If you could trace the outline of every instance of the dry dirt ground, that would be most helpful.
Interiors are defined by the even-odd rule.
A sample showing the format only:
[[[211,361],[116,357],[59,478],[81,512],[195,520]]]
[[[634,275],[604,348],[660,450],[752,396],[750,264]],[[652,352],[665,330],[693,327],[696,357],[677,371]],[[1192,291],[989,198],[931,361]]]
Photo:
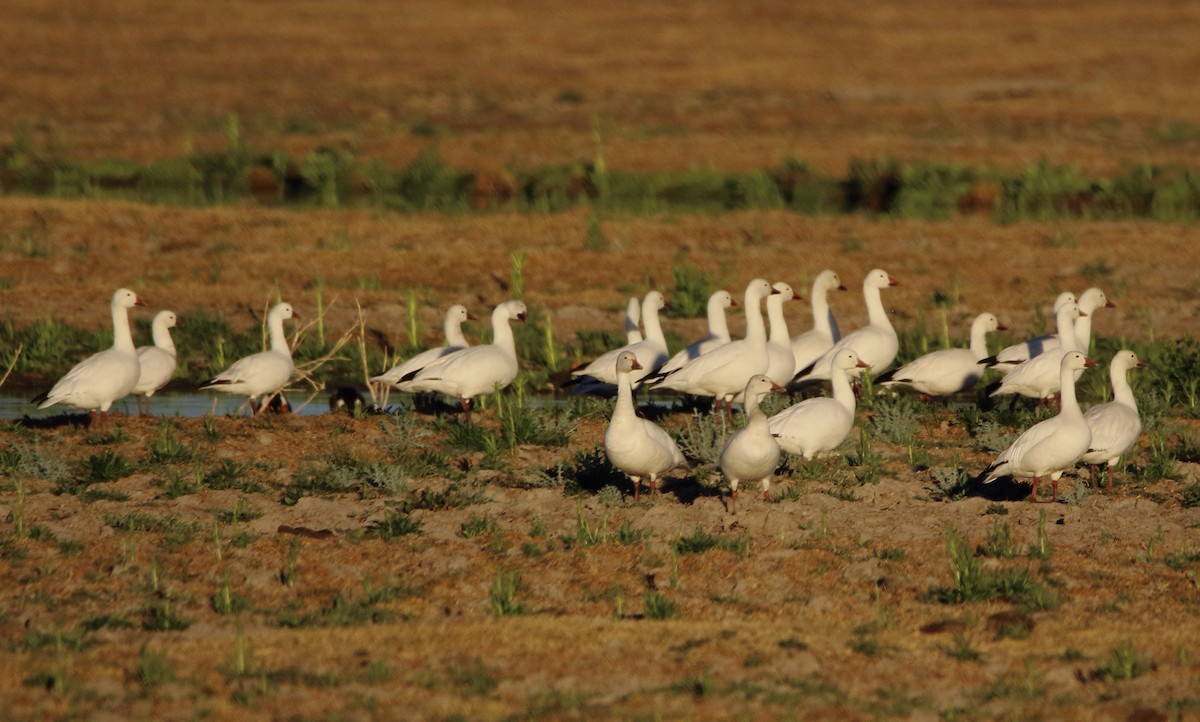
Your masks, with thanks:
[[[905,448],[875,441],[883,470],[878,482],[846,489],[819,469],[850,475],[841,456],[788,474],[775,503],[745,497],[735,520],[707,479],[679,480],[655,501],[566,492],[543,472],[601,443],[603,415],[577,418],[569,446],[522,446],[489,459],[449,444],[454,422],[411,415],[117,420],[107,433],[66,423],[1,427],[0,716],[11,719],[1195,719],[1200,716],[1200,511],[1181,505],[1181,491],[1197,481],[1195,463],[1177,463],[1177,479],[1121,480],[1117,490],[1070,504],[1027,504],[1017,488],[945,502],[931,500],[929,471],[914,470]],[[838,174],[851,158],[882,155],[1021,168],[1041,157],[1103,173],[1137,162],[1180,162],[1200,147],[1193,75],[1200,62],[1200,5],[1174,2],[1037,5],[893,2],[800,9],[793,3],[607,3],[588,9],[552,3],[322,3],[16,2],[0,6],[0,143],[24,139],[77,158],[157,159],[224,145],[228,114],[237,113],[246,143],[298,153],[333,142],[399,167],[430,144],[462,168],[525,167],[593,158],[598,138],[610,168],[767,168],[789,153]],[[1189,336],[1200,298],[1196,226],[1088,220],[1000,225],[978,217],[936,223],[781,213],[605,218],[610,251],[582,251],[589,215],[402,216],[370,210],[192,209],[0,198],[0,316],[19,327],[48,316],[82,327],[106,326],[105,300],[117,285],[134,287],[154,308],[211,309],[245,329],[277,290],[303,314],[314,311],[313,285],[324,282],[331,330],[350,328],[360,301],[369,327],[397,342],[406,326],[405,293],[419,288],[425,342],[434,342],[442,308],[463,301],[479,314],[510,293],[509,254],[526,254],[525,295],[568,349],[578,329],[614,329],[626,296],[668,283],[673,264],[694,264],[735,292],[754,276],[780,277],[802,288],[821,268],[835,267],[853,290],[832,300],[844,328],[866,321],[856,283],[871,267],[884,267],[903,283],[885,298],[902,330],[935,329],[934,293],[958,297],[948,320],[957,339],[975,312],[994,310],[1018,338],[1036,329],[1056,292],[1101,284],[1118,305],[1096,317],[1096,334],[1142,341]],[[997,523],[1009,525],[1015,557],[978,557],[991,574],[1024,568],[1058,603],[940,602],[931,590],[953,586],[946,528],[952,524],[971,549],[986,545]],[[918,439],[935,464],[979,471],[990,459],[947,411],[931,410]],[[287,497],[293,485],[367,467],[412,469],[414,447],[446,454],[449,470],[369,483]],[[442,493],[470,504],[412,511],[421,530],[386,541],[369,532],[401,503]],[[678,544],[699,530],[745,547],[690,554]],[[114,481],[82,484],[105,456],[130,464]],[[494,609],[508,574],[517,574],[508,615]],[[692,338],[701,321],[668,320],[668,330]],[[1175,441],[1196,433],[1191,421],[1172,419]],[[793,328],[807,327],[806,305],[790,304]],[[1148,429],[1134,461],[1147,464],[1154,429]],[[1048,553],[1032,556],[1043,514]],[[166,438],[189,452],[163,459]]]

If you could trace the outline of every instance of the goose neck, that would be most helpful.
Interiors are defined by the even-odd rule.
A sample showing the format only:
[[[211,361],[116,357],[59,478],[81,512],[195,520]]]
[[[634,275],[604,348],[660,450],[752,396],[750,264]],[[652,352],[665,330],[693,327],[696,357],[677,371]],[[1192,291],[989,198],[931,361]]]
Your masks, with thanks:
[[[115,304],[111,305],[111,315],[113,324],[114,336],[114,348],[131,351],[135,349],[134,345],[126,307]]]
[[[782,295],[773,295],[767,298],[767,310],[770,327],[770,341],[777,344],[786,345],[790,343],[790,337],[783,311],[784,299]]]
[[[761,304],[762,296],[758,294],[747,294],[745,301],[746,327],[746,339],[766,342],[766,330],[761,311]]]
[[[506,352],[512,357],[516,357],[514,334],[508,320],[508,313],[506,309],[502,307],[498,307],[493,313],[492,319],[493,331],[493,345],[500,348]]]
[[[1077,349],[1086,353],[1091,345],[1092,327],[1092,319],[1090,314],[1087,316],[1081,316],[1075,319],[1073,323],[1073,329],[1076,346]]]
[[[864,287],[864,297],[868,312],[869,321],[871,325],[882,328],[891,329],[892,325],[883,304],[880,289],[874,286]]]
[[[980,360],[985,358],[989,355],[988,352],[986,335],[987,333],[986,327],[979,323],[975,323],[972,327],[970,343],[969,347],[975,358]]]
[[[827,335],[832,335],[833,331],[832,327],[833,317],[828,303],[826,287],[818,281],[813,287],[811,298],[811,302],[813,317],[814,329]]]
[[[707,309],[708,327],[710,337],[722,339],[727,342],[730,340],[730,333],[728,328],[727,319],[724,306],[719,299],[709,300]]]
[[[270,346],[271,350],[291,356],[291,349],[283,329],[283,318],[277,315],[274,315],[268,318],[269,338]]]
[[[645,331],[645,339],[660,345],[664,350],[666,347],[665,335],[662,329],[657,307],[648,304],[643,308],[642,315],[642,321]]]
[[[834,400],[850,411],[853,415],[856,405],[856,401],[853,390],[850,383],[848,374],[845,369],[835,366],[832,370],[831,377],[832,395]]]
[[[616,422],[636,416],[633,400],[632,385],[629,372],[623,372],[618,374],[617,391],[617,396],[612,417],[612,421]]]
[[[159,348],[168,351],[173,355],[176,349],[168,327],[163,324],[156,323],[152,327],[152,337],[154,345]]]
[[[1077,401],[1075,385],[1074,372],[1072,369],[1065,367],[1060,370],[1060,380],[1061,386],[1060,395],[1061,415],[1071,417],[1077,417],[1082,419],[1082,412]]]
[[[1060,347],[1068,351],[1078,350],[1077,337],[1075,330],[1075,322],[1082,319],[1082,317],[1078,317],[1072,307],[1066,306],[1059,311],[1056,317],[1056,326],[1060,344]]]
[[[461,321],[457,319],[451,320],[448,319],[444,326],[444,333],[447,346],[455,347],[458,346],[466,346],[467,343],[461,327]]]
[[[1114,393],[1114,401],[1133,409],[1136,411],[1137,406],[1135,398],[1127,378],[1125,369],[1118,366],[1110,368],[1110,378]]]

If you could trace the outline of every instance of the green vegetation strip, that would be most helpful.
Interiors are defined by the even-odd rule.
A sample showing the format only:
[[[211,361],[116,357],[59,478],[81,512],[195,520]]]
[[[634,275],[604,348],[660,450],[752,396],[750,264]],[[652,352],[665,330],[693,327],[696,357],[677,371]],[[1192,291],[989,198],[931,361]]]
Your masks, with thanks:
[[[477,170],[448,166],[432,145],[403,168],[391,168],[377,160],[360,159],[344,149],[321,148],[295,158],[283,150],[259,151],[244,147],[238,133],[231,133],[226,150],[141,163],[118,159],[85,162],[65,157],[19,136],[14,144],[0,149],[0,194],[63,198],[121,199],[170,205],[205,206],[254,200],[274,206],[372,206],[400,212],[464,213],[505,211],[544,213],[586,207],[598,212],[645,214],[668,212],[712,213],[748,209],[785,209],[808,214],[875,214],[934,220],[961,214],[987,214],[999,222],[1069,218],[1112,219],[1147,218],[1169,222],[1190,222],[1200,217],[1200,171],[1182,166],[1135,165],[1107,177],[1090,176],[1078,168],[1040,161],[1015,171],[928,161],[907,161],[888,158],[854,159],[840,178],[820,173],[801,160],[787,157],[774,167],[748,172],[729,172],[700,167],[682,171],[631,172],[608,168],[602,158],[525,169]],[[602,251],[608,244],[594,216],[583,245]]]

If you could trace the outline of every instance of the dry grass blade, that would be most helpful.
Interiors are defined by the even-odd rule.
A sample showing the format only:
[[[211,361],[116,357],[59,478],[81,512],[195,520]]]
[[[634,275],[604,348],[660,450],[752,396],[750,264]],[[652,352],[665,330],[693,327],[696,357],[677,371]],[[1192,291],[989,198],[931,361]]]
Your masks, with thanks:
[[[325,383],[315,377],[316,372],[330,361],[337,360],[348,360],[338,355],[342,350],[355,336],[359,328],[351,328],[344,332],[334,343],[326,353],[319,357],[296,365],[295,369],[297,380],[307,383],[311,387],[311,392],[305,400],[294,410],[298,412],[310,403],[326,388]],[[334,308],[337,302],[336,296],[316,317],[297,329],[293,336],[292,343],[293,351],[297,348],[304,334],[319,323],[323,323],[325,314]],[[287,388],[293,388],[290,383]]]
[[[8,366],[4,374],[0,379],[0,387],[2,387],[11,374],[23,350],[23,345],[18,345],[14,351]]]

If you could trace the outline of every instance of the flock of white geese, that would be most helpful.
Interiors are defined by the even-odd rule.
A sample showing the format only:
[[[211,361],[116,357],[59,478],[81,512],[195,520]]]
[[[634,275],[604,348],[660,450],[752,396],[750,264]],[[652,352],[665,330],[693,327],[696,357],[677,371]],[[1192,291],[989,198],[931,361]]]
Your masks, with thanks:
[[[1107,465],[1111,488],[1112,468],[1137,440],[1142,426],[1125,372],[1144,365],[1131,350],[1119,350],[1109,364],[1114,400],[1081,410],[1073,386],[1085,368],[1097,365],[1085,355],[1091,343],[1093,313],[1112,304],[1100,289],[1060,294],[1055,304],[1056,333],[1030,339],[988,356],[986,334],[1003,328],[992,313],[980,313],[972,322],[969,347],[935,350],[891,371],[900,345],[880,293],[897,283],[885,270],[873,269],[861,283],[869,323],[843,336],[828,304],[828,292],[845,289],[837,273],[826,269],[815,278],[811,292],[813,328],[795,337],[789,334],[782,305],[799,297],[789,284],[754,278],[744,290],[745,337],[731,339],[725,311],[739,304],[723,289],[708,299],[708,334],[670,356],[658,315],[667,302],[658,290],[630,300],[625,316],[627,343],[572,372],[571,392],[616,394],[615,405],[603,444],[611,464],[631,478],[636,498],[645,479],[653,494],[661,477],[688,464],[672,436],[637,412],[633,392],[643,387],[714,399],[714,412],[732,414],[732,404],[741,402],[747,421],[727,438],[716,462],[730,487],[730,509],[735,511],[738,485],[758,483],[765,498],[784,452],[808,459],[837,449],[852,431],[857,406],[853,383],[866,373],[881,386],[907,386],[926,396],[945,397],[970,390],[990,367],[1004,375],[990,395],[1015,394],[1043,401],[1058,399],[1059,413],[1028,428],[980,476],[985,483],[1006,476],[1031,482],[1031,499],[1036,501],[1038,482],[1050,478],[1055,501],[1059,477],[1079,463]],[[76,365],[47,392],[33,399],[42,409],[60,403],[103,414],[119,399],[136,394],[139,407],[174,376],[176,352],[169,330],[180,324],[175,313],[163,310],[153,318],[151,346],[135,348],[127,311],[143,303],[134,292],[119,288],[111,298],[114,344]],[[524,320],[527,310],[523,301],[509,299],[492,310],[492,343],[470,346],[460,328],[471,316],[463,305],[452,305],[445,314],[445,345],[414,356],[369,381],[411,393],[434,392],[457,398],[466,413],[473,397],[510,385],[519,370],[511,322]],[[297,316],[289,303],[278,303],[268,312],[269,349],[238,360],[200,387],[247,397],[253,414],[261,410],[261,400],[284,389],[296,371],[282,323]],[[806,398],[769,417],[759,407],[767,394],[828,383],[831,395]],[[770,330],[761,315],[764,301]]]

